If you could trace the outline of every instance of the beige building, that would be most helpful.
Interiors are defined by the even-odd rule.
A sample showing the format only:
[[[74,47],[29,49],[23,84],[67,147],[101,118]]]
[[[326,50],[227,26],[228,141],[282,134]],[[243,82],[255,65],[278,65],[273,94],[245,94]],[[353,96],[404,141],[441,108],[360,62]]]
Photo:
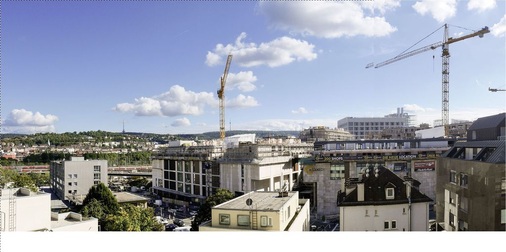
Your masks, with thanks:
[[[328,127],[322,126],[318,126],[314,127],[311,127],[300,132],[299,138],[304,142],[327,141],[331,141],[350,140],[355,137],[349,132],[339,128],[332,129]]]
[[[84,199],[91,187],[100,183],[108,184],[108,165],[107,160],[85,160],[84,157],[71,157],[71,161],[54,161],[50,163],[50,186],[56,196],[62,200],[66,200],[75,201]]]
[[[10,189],[1,189],[0,216],[0,230],[2,231],[98,231],[98,220],[95,218],[83,218],[80,214],[69,212],[59,214],[51,211],[51,194],[42,192],[33,192],[25,188],[12,188]]]
[[[314,145],[301,142],[300,139],[290,138],[268,138],[266,139],[259,139],[255,142],[239,142],[236,146],[228,148],[221,159],[218,160],[220,169],[220,177],[221,187],[230,191],[238,195],[253,191],[275,191],[285,187],[289,192],[294,186],[294,184],[298,182],[300,173],[299,165],[299,159],[310,156]]]
[[[310,231],[310,217],[309,200],[305,199],[299,199],[297,191],[280,191],[278,192],[252,192],[233,199],[212,208],[212,219],[208,222],[204,223],[199,227],[199,231]]]

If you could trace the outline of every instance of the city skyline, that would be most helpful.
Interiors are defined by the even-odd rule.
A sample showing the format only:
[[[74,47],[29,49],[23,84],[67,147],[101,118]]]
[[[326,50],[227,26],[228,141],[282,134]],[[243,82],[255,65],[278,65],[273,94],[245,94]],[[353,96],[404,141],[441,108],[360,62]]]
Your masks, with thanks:
[[[199,1],[68,1],[8,1],[1,4],[2,24],[1,133],[72,132],[100,130],[116,132],[141,132],[165,134],[201,133],[219,130],[218,88],[228,53],[233,55],[225,91],[225,130],[300,130],[315,126],[337,127],[337,121],[345,117],[380,117],[394,113],[401,107],[408,113],[416,116],[416,124],[433,122],[441,119],[442,73],[441,48],[422,53],[379,68],[365,68],[371,63],[380,63],[404,52],[423,47],[443,40],[443,24],[449,24],[449,37],[459,37],[487,27],[491,30],[481,38],[473,37],[450,45],[449,106],[450,120],[474,120],[480,117],[506,112],[506,92],[489,92],[488,87],[506,89],[505,35],[506,31],[505,1],[455,1],[408,1],[386,0],[382,1],[235,1],[231,2]]]

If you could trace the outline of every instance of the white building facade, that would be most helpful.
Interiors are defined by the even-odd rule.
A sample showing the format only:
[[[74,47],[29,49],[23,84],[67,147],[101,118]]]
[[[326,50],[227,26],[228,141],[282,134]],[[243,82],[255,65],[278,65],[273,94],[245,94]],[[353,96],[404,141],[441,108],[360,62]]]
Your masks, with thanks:
[[[50,186],[56,196],[62,200],[68,200],[73,201],[79,199],[83,200],[91,187],[100,183],[108,184],[108,165],[107,160],[84,160],[84,157],[71,157],[71,161],[53,161],[50,165]]]

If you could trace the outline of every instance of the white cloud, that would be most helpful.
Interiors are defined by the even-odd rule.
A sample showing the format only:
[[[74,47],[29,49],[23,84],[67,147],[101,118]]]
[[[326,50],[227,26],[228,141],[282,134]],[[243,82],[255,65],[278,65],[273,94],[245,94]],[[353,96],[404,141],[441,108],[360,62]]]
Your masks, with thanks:
[[[360,5],[366,9],[367,9],[373,13],[377,10],[382,14],[389,10],[392,10],[400,6],[400,4],[401,0],[375,0],[373,1],[358,1],[358,3],[362,4]]]
[[[299,107],[298,109],[290,111],[293,113],[291,114],[307,114],[308,112],[308,110],[307,109],[303,107]]]
[[[190,120],[186,118],[178,118],[180,119],[176,119],[171,125],[171,126],[176,127],[183,127],[190,126],[191,124]]]
[[[307,120],[285,119],[275,119],[263,120],[248,122],[236,125],[235,128],[245,130],[261,130],[274,131],[283,130],[300,131],[307,128],[317,126],[325,126],[331,128],[335,128],[336,124],[335,118],[331,119],[315,119]]]
[[[506,14],[505,14],[498,23],[494,24],[490,29],[491,30],[491,34],[497,37],[504,37],[506,33]]]
[[[295,39],[288,37],[281,37],[266,43],[261,43],[259,46],[254,43],[244,43],[243,41],[246,37],[246,33],[243,32],[239,35],[234,44],[228,44],[225,46],[221,44],[217,44],[213,52],[208,52],[206,58],[206,64],[210,66],[221,64],[229,54],[233,54],[233,62],[244,67],[253,67],[255,66],[266,65],[270,67],[276,67],[289,64],[295,61],[310,61],[316,59],[317,55],[314,51],[314,45],[308,43],[308,42]]]
[[[439,22],[443,22],[449,18],[453,17],[456,13],[456,9],[457,1],[455,0],[424,0],[416,2],[412,7],[420,14],[424,15],[428,13],[435,19]]]
[[[226,107],[235,108],[250,107],[254,107],[259,105],[255,98],[251,96],[245,96],[241,94],[239,94],[236,98],[226,101],[225,105]]]
[[[492,9],[496,7],[496,0],[469,0],[469,1],[467,5],[468,10],[477,10],[478,12],[482,12],[486,10]]]
[[[10,113],[7,118],[3,124],[5,132],[20,133],[27,133],[50,132],[55,132],[54,122],[58,121],[58,117],[51,114],[43,115],[39,112],[34,112],[23,109],[13,109]]]
[[[228,89],[233,89],[237,88],[239,90],[243,92],[250,92],[256,89],[256,85],[253,83],[257,81],[257,77],[253,75],[253,71],[248,71],[244,72],[242,71],[236,74],[230,72],[227,78],[227,87],[231,87]]]
[[[168,116],[191,115],[198,115],[202,114],[206,105],[216,106],[217,102],[212,93],[204,92],[197,93],[185,90],[185,88],[178,85],[175,85],[171,87],[169,91],[157,96],[151,97],[150,98],[146,97],[137,98],[133,103],[123,103],[117,104],[114,110],[121,112],[132,112],[136,115],[141,116]]]
[[[399,6],[399,1],[387,1],[373,1],[369,3],[360,3],[349,1],[263,1],[259,2],[260,11],[267,17],[273,28],[282,30],[286,30],[292,33],[325,38],[330,38],[349,37],[362,35],[369,37],[379,37],[388,35],[396,31],[396,28],[391,26],[384,17],[376,16],[365,16],[364,9],[372,11],[376,9],[383,13],[387,10],[392,9]]]

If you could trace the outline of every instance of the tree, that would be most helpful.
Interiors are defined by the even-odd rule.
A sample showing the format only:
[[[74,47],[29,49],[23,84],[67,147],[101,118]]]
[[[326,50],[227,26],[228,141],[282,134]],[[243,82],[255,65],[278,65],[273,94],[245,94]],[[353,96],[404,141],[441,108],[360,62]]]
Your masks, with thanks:
[[[234,198],[234,194],[228,190],[222,188],[218,188],[215,194],[208,197],[205,202],[199,209],[199,210],[197,214],[192,222],[192,230],[198,231],[198,226],[202,223],[206,221],[211,220],[211,209],[215,206],[230,200]]]
[[[116,214],[112,215],[108,215],[105,219],[103,227],[105,231],[160,231],[164,230],[164,226],[156,220],[154,216],[154,212],[152,208],[145,208],[138,206],[130,204],[124,204],[121,208]]]
[[[102,207],[103,212],[107,215],[110,214],[114,214],[120,209],[119,204],[116,199],[111,190],[103,183],[98,184],[90,188],[86,197],[83,202],[83,208],[90,203],[94,199],[98,201]]]

